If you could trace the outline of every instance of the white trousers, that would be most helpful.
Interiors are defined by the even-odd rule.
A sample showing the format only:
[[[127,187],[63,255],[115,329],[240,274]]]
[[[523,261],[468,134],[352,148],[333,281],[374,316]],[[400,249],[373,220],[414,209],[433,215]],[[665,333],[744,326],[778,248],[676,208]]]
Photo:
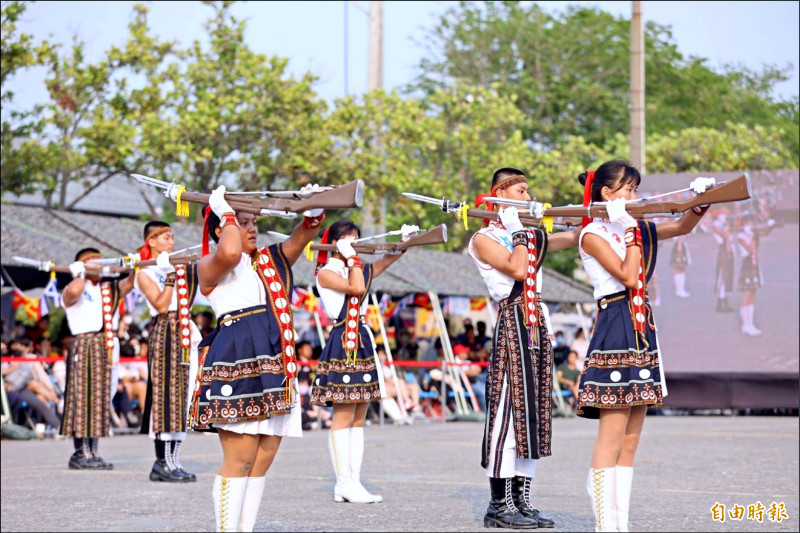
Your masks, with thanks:
[[[518,476],[535,478],[537,460],[518,458],[516,451],[516,444],[513,412],[509,412],[510,423],[504,441],[499,443],[500,436],[504,415],[507,386],[507,375],[500,395],[501,400],[496,413],[493,429],[489,445],[489,462],[485,470],[487,477],[494,477],[494,466],[497,459],[497,454],[500,453],[500,478],[507,478]],[[513,408],[508,406],[509,411]]]

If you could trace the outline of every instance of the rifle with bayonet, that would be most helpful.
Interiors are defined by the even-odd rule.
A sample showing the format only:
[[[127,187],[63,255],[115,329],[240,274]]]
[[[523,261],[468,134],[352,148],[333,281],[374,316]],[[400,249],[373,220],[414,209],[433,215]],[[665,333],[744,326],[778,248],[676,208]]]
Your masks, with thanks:
[[[364,185],[362,180],[356,180],[343,185],[322,187],[314,191],[307,192],[295,191],[258,191],[226,192],[224,196],[229,205],[238,212],[244,212],[256,215],[278,216],[284,218],[296,218],[298,213],[315,208],[334,209],[344,209],[361,207],[363,200]],[[133,178],[142,183],[163,189],[168,192],[180,189],[176,183],[170,183],[139,174],[130,174]],[[209,194],[182,190],[176,193],[176,201],[208,204]]]
[[[70,273],[69,266],[59,266],[50,261],[42,261],[19,256],[12,256],[13,260],[23,265],[33,267],[43,272]],[[93,264],[89,263],[86,267],[87,272],[91,274],[116,275],[131,271],[132,269],[107,265]]]
[[[146,260],[142,260],[138,254],[125,255],[117,258],[108,258],[94,259],[90,260],[90,264],[123,267],[131,269],[149,266],[156,264],[156,258]],[[184,265],[189,264],[201,258],[200,254],[179,255],[188,251],[199,248],[203,245],[195,245],[170,253],[169,256],[170,264],[175,265]]]
[[[643,198],[626,203],[626,210],[632,217],[637,219],[675,215],[685,212],[697,206],[746,200],[752,197],[752,191],[749,175],[745,173],[738,177],[712,186],[702,193],[687,199],[666,201],[653,199],[683,191],[675,191],[654,197]],[[573,217],[607,218],[606,202],[595,202],[588,206],[572,205],[549,207],[536,201],[531,202],[494,197],[486,197],[486,201],[500,205],[528,208],[528,212],[520,212],[520,221],[527,226],[536,226],[542,224],[543,220],[550,217],[554,218],[558,217],[564,225],[579,226],[580,222]],[[499,215],[494,211],[468,208],[465,203],[452,202],[444,198],[440,200],[410,193],[401,193],[405,196],[415,200],[438,205],[443,211],[462,213],[466,211],[466,216],[477,218],[496,220]]]
[[[395,235],[400,234],[399,230],[389,232],[384,234],[361,238],[353,241],[353,248],[356,253],[371,255],[384,253],[387,254],[398,254],[406,249],[417,246],[441,244],[447,242],[447,228],[444,223],[432,229],[410,237],[407,241],[364,244],[364,241],[370,240],[389,235]],[[334,252],[337,250],[336,245],[332,244],[312,243],[307,246],[307,251],[323,251]],[[270,230],[269,234],[280,239],[285,239],[289,236]]]

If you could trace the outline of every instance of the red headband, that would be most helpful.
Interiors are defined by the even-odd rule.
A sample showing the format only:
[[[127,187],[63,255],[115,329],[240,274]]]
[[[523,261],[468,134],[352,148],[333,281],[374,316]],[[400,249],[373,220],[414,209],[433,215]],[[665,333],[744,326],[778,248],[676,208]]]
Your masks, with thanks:
[[[148,260],[152,258],[152,252],[147,241],[151,238],[157,237],[163,233],[170,231],[171,228],[168,226],[161,226],[151,232],[145,239],[145,244],[137,249],[141,260]]]
[[[587,207],[591,204],[592,187],[594,179],[595,173],[594,169],[587,172],[587,177],[584,185],[583,206]],[[582,228],[589,224],[593,219],[592,217],[582,217]]]
[[[212,211],[211,206],[206,206],[205,211],[203,228],[202,245],[202,256],[205,256],[209,254],[209,231],[208,222],[209,216]]]
[[[327,263],[328,257],[328,252],[320,250],[317,255],[317,262],[315,270],[315,277],[321,268]],[[321,239],[321,244],[329,244],[329,235],[330,225],[323,233]]]
[[[512,175],[498,182],[492,189],[490,194],[480,194],[475,197],[475,207],[477,208],[485,204],[488,211],[494,211],[495,204],[486,201],[485,198],[496,196],[496,193],[518,183],[525,182],[526,178],[521,175]],[[485,224],[489,223],[489,219],[484,219]]]

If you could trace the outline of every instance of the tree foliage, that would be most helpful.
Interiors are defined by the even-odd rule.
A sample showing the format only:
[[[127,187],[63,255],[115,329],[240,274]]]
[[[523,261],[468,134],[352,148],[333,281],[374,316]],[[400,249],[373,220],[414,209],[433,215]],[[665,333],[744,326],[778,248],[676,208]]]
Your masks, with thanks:
[[[601,147],[619,132],[629,131],[629,65],[630,21],[593,8],[567,7],[563,13],[549,14],[538,5],[507,1],[482,3],[464,2],[446,12],[428,37],[430,55],[420,63],[420,76],[413,88],[425,92],[454,81],[480,85],[498,84],[504,94],[516,94],[518,107],[530,120],[524,135],[539,147],[551,148],[559,146],[570,136],[580,136]],[[776,127],[797,134],[797,102],[775,101],[770,94],[775,84],[789,78],[791,65],[781,68],[768,64],[761,72],[727,66],[720,72],[713,71],[703,58],[683,56],[678,50],[669,27],[648,21],[645,30],[646,62],[646,127],[648,136],[690,128],[724,128],[729,121],[749,126]],[[798,160],[797,143],[787,137],[787,146]]]

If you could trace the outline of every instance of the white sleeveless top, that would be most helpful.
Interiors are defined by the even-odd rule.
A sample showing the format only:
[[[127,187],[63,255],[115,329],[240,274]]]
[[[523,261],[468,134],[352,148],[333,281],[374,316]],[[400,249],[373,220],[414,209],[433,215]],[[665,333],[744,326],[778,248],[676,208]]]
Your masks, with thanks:
[[[588,277],[594,288],[594,299],[600,299],[605,296],[627,290],[623,283],[612,275],[592,256],[584,252],[582,248],[582,238],[587,233],[592,233],[604,239],[611,247],[614,252],[624,261],[626,253],[626,247],[624,239],[624,229],[617,224],[596,219],[581,231],[578,245],[581,259]]]
[[[102,298],[100,285],[86,280],[84,286],[84,291],[76,303],[68,307],[64,304],[63,293],[61,297],[61,302],[64,307],[69,326],[73,335],[94,332],[102,332],[104,327],[103,319]],[[115,332],[118,326],[118,309],[115,309],[112,324]]]
[[[488,226],[483,228],[474,234],[469,242],[468,251],[470,255],[475,263],[492,299],[498,301],[505,299],[509,296],[516,281],[490,265],[479,260],[473,246],[473,241],[476,235],[480,234],[485,235],[495,241],[502,245],[511,253],[513,250],[512,235],[504,227],[495,221],[491,221]]]
[[[134,281],[134,286],[137,290],[141,290],[139,286],[139,276],[146,275],[152,279],[157,285],[160,291],[164,290],[166,278],[166,273],[158,267],[153,265],[140,269]],[[167,312],[177,311],[177,290],[172,290],[172,298]],[[158,311],[145,296],[146,303],[152,317],[158,316]]]
[[[264,285],[257,273],[252,266],[252,260],[248,254],[243,253],[239,264],[224,278],[216,286],[206,297],[217,316],[221,316],[225,313],[259,305],[266,305],[267,299]]]
[[[344,304],[345,294],[332,289],[322,287],[319,282],[319,278],[317,275],[316,280],[316,287],[320,295],[323,307],[328,317],[335,321],[337,318]],[[327,264],[320,269],[320,271],[325,270],[332,271],[344,279],[349,279],[349,269],[343,261],[337,258],[329,257]],[[365,314],[368,303],[365,298],[360,313]]]

